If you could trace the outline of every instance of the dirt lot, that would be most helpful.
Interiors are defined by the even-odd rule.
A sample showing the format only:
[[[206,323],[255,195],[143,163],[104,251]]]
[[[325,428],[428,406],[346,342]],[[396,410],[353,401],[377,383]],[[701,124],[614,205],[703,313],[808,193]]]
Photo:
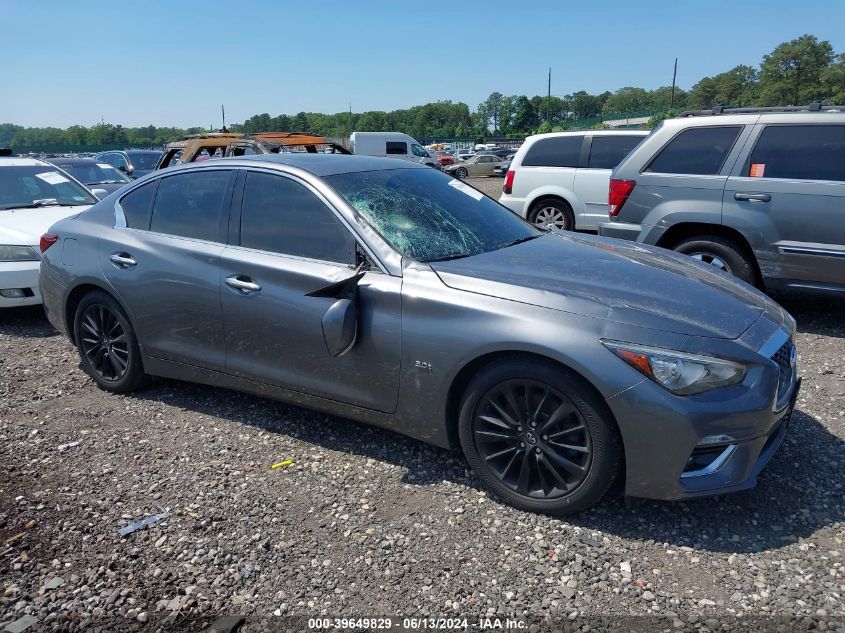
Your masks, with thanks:
[[[102,392],[79,370],[75,349],[52,329],[38,308],[0,312],[0,628],[29,614],[39,623],[27,630],[199,630],[221,614],[247,615],[244,631],[308,630],[307,621],[292,616],[465,616],[471,626],[483,617],[547,618],[584,631],[608,625],[625,630],[842,630],[845,593],[845,477],[845,301],[795,298],[785,304],[796,315],[804,391],[787,441],[751,492],[688,503],[626,502],[617,489],[595,510],[565,521],[514,511],[486,495],[459,455],[359,424],[228,391],[164,380],[128,398]],[[158,524],[121,538],[117,530],[164,507],[171,515]],[[294,464],[273,471],[269,466],[286,458]]]

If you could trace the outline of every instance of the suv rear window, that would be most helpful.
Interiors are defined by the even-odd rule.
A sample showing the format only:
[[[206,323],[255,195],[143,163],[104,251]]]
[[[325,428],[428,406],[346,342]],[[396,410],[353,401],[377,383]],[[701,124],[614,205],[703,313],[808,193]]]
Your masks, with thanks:
[[[845,125],[773,125],[765,128],[761,134],[752,153],[744,175],[767,178],[777,178],[807,180],[845,181]]]
[[[521,164],[523,166],[572,167],[578,167],[583,139],[582,134],[574,136],[553,137],[538,140],[529,148]]]
[[[672,139],[658,154],[645,171],[659,173],[701,175],[717,175],[741,130],[741,126],[709,126],[707,127],[695,127],[685,130]]]
[[[598,169],[614,169],[621,161],[644,137],[640,136],[626,135],[594,136],[592,137],[588,167]]]

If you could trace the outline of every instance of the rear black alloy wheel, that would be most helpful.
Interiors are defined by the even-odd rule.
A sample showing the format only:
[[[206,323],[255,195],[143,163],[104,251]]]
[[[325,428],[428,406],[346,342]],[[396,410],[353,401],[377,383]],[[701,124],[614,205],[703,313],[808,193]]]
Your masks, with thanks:
[[[592,440],[583,417],[568,397],[548,385],[535,380],[510,380],[497,385],[486,393],[477,406],[473,427],[474,440],[477,450],[497,477],[509,488],[521,495],[542,499],[553,499],[570,493],[584,481],[589,471],[592,454]]]
[[[556,515],[579,512],[598,502],[611,486],[620,468],[622,447],[618,429],[612,415],[598,392],[579,375],[557,364],[534,357],[515,355],[483,367],[467,385],[461,402],[458,422],[461,445],[468,462],[476,475],[505,502],[519,509]]]
[[[131,324],[126,314],[118,302],[110,295],[101,291],[93,291],[84,296],[77,307],[74,322],[74,337],[79,351],[82,367],[95,381],[103,389],[116,392],[128,392],[141,386],[149,380],[143,368],[139,347]]]
[[[129,354],[129,348],[127,336],[119,320],[107,307],[97,304],[89,305],[81,315],[81,337],[79,342],[82,350],[95,372],[104,380],[114,382],[118,381],[125,375],[128,368]]]

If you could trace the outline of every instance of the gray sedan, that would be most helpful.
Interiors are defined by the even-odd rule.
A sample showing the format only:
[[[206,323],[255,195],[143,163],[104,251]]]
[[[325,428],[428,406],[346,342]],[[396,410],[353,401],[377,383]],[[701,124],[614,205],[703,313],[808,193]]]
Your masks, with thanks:
[[[290,154],[210,161],[155,173],[135,182],[75,218],[58,222],[43,239],[41,286],[48,318],[78,347],[82,367],[102,389],[124,393],[144,386],[152,374],[260,394],[381,426],[445,447],[461,448],[477,476],[500,498],[518,508],[555,514],[579,511],[597,502],[621,473],[629,496],[678,499],[750,488],[785,436],[798,391],[792,318],[761,292],[716,270],[661,249],[583,235],[541,232],[475,189],[434,170],[399,161],[363,157]]]

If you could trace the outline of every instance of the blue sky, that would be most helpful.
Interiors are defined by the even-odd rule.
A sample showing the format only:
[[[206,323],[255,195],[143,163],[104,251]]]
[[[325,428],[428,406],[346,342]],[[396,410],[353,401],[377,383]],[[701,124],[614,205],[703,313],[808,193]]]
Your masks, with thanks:
[[[472,109],[493,90],[508,94],[545,94],[547,67],[552,66],[552,94],[561,95],[582,89],[593,93],[633,85],[649,88],[670,84],[674,57],[679,57],[678,84],[687,89],[702,76],[721,72],[741,63],[755,65],[780,42],[808,33],[830,41],[837,53],[845,51],[845,4],[842,0],[663,2],[589,2],[492,0],[472,1],[351,0],[294,2],[251,0],[111,0],[107,1],[3,0],[0,4],[4,57],[0,70],[0,121],[35,126],[91,125],[101,120],[126,125],[220,126],[220,104],[225,102],[228,122],[239,122],[256,113],[336,112],[347,110],[387,110],[446,99],[467,102]]]

